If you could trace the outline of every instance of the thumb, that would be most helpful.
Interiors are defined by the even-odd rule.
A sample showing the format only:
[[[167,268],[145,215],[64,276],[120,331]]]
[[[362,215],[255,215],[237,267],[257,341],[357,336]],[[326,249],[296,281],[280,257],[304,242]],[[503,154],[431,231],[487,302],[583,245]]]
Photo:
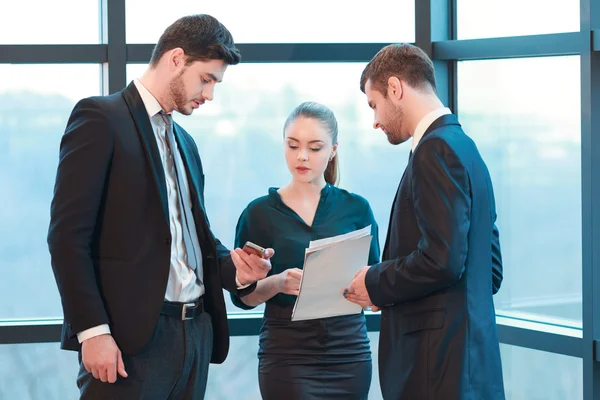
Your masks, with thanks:
[[[273,249],[272,248],[269,248],[265,249],[265,259],[270,259],[274,254],[275,253]]]
[[[376,312],[380,311],[380,308],[374,305],[371,306],[371,310],[372,312]]]
[[[122,354],[119,350],[118,354],[117,365],[117,371],[123,378],[127,378],[128,376],[127,372],[125,370],[124,363],[122,358]]]

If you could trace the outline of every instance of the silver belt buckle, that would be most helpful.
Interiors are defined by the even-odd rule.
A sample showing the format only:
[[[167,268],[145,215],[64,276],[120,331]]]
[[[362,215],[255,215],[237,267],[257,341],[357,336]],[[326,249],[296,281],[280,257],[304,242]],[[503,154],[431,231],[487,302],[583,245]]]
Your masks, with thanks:
[[[182,314],[181,319],[184,320],[190,320],[194,318],[192,317],[194,316],[186,317],[186,310],[188,309],[192,309],[196,307],[197,307],[196,303],[186,303],[188,304],[183,304],[182,309]]]

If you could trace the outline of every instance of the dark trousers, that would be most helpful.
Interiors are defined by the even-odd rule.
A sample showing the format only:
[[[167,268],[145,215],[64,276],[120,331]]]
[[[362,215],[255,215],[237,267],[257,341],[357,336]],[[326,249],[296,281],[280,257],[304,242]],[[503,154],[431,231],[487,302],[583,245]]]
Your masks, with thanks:
[[[140,353],[133,355],[122,355],[128,378],[119,377],[115,383],[104,383],[86,371],[79,354],[80,368],[77,382],[82,400],[133,400],[140,399],[155,400],[203,399],[206,388],[209,364],[212,351],[213,334],[210,316],[205,312],[193,319],[183,321],[179,318],[164,315],[160,315],[154,335],[149,344]]]

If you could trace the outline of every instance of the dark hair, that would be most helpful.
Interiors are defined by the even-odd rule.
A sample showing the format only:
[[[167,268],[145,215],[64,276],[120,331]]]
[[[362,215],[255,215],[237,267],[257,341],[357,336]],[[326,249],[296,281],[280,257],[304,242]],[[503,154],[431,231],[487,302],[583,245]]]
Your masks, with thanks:
[[[295,108],[286,120],[283,128],[284,136],[286,130],[290,124],[300,117],[308,118],[317,120],[325,126],[331,135],[333,145],[337,143],[338,130],[338,126],[336,118],[332,110],[321,104],[314,102],[304,102]],[[335,156],[329,161],[324,174],[326,182],[336,186],[339,181],[339,168],[338,153],[336,152]]]
[[[239,63],[241,59],[241,54],[235,46],[232,36],[228,29],[215,18],[206,14],[199,14],[182,17],[176,21],[166,29],[159,39],[153,51],[150,64],[154,68],[160,59],[166,52],[175,48],[182,48],[187,57],[186,66],[196,61],[222,60],[229,65],[234,65]]]
[[[393,76],[405,81],[412,87],[417,89],[426,90],[431,89],[436,92],[436,84],[433,63],[424,51],[414,45],[408,44],[392,44],[385,47],[378,52],[367,65],[362,73],[360,83],[360,89],[364,94],[366,82],[370,80],[373,88],[387,97],[388,79]]]

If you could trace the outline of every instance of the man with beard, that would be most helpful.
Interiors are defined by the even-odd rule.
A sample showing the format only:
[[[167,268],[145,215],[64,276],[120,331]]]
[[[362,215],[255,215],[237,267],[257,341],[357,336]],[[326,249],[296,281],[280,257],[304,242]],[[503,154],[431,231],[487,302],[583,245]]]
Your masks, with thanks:
[[[273,249],[268,249],[264,259],[240,250],[228,251],[211,233],[204,206],[204,176],[198,150],[192,137],[170,118],[173,111],[188,115],[205,102],[212,100],[215,85],[222,80],[227,66],[239,63],[240,54],[229,31],[216,19],[207,15],[192,15],[180,19],[165,30],[154,49],[149,67],[140,79],[133,82],[121,92],[108,96],[83,99],[74,107],[61,143],[48,239],[54,272],[63,305],[64,317],[62,348],[79,352],[80,369],[77,382],[82,399],[163,399],[204,398],[209,362],[220,363],[226,358],[229,346],[227,318],[222,287],[239,296],[247,295],[268,272]]]
[[[363,71],[360,86],[374,112],[374,128],[383,130],[391,144],[400,144],[412,138],[412,149],[392,207],[382,262],[360,270],[346,291],[346,298],[365,307],[372,305],[374,310],[382,309],[379,351],[379,367],[382,392],[385,399],[484,399],[489,400],[504,399],[502,371],[492,295],[499,290],[502,279],[502,266],[493,190],[489,172],[474,143],[463,131],[458,121],[437,97],[433,64],[424,52],[415,46],[402,44],[387,46],[374,57]]]

